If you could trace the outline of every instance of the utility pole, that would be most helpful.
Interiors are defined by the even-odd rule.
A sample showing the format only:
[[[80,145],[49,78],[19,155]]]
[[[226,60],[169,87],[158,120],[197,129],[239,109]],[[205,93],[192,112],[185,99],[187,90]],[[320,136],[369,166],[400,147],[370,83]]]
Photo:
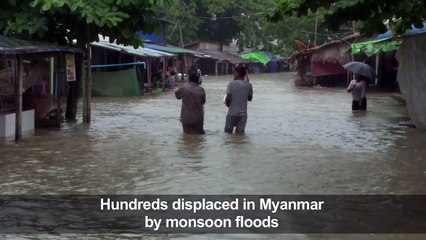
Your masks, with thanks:
[[[184,47],[184,45],[182,31],[181,26],[180,19],[178,19],[179,28],[180,38],[180,44],[183,49]],[[184,69],[182,73],[182,82],[184,79],[184,73],[187,71],[186,56],[184,52],[183,57],[183,61]]]
[[[314,42],[314,46],[317,46],[317,37],[318,21],[318,8],[316,12],[315,27]]]

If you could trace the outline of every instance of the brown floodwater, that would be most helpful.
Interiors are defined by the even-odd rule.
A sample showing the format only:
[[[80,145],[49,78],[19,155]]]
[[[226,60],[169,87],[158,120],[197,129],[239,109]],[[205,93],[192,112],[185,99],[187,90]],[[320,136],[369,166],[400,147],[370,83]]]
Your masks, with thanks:
[[[399,96],[389,93],[368,93],[368,112],[351,112],[351,95],[341,88],[296,88],[293,83],[294,73],[250,75],[254,90],[254,97],[248,108],[248,121],[245,135],[227,135],[223,131],[227,109],[222,102],[227,82],[232,76],[204,77],[203,85],[207,94],[207,102],[205,106],[205,135],[199,136],[183,135],[179,119],[181,102],[174,98],[173,90],[157,95],[127,98],[94,98],[92,106],[92,125],[80,124],[81,115],[77,124],[64,124],[61,130],[39,129],[18,144],[7,142],[0,145],[0,194],[7,194],[426,194],[426,132],[399,127],[397,123],[408,119],[406,108]],[[203,239],[328,239],[331,237],[308,235],[241,235],[203,235]],[[137,238],[131,235],[113,236],[103,235],[83,237],[108,239]],[[199,239],[200,236],[181,235],[167,236],[161,238]],[[424,236],[411,236],[392,235],[392,239],[424,239]],[[84,236],[65,235],[59,238],[78,239]],[[352,239],[352,235],[332,235],[337,239],[347,238]],[[382,239],[382,235],[367,235],[369,239]],[[27,240],[35,236],[18,236]],[[17,236],[5,235],[13,240]]]

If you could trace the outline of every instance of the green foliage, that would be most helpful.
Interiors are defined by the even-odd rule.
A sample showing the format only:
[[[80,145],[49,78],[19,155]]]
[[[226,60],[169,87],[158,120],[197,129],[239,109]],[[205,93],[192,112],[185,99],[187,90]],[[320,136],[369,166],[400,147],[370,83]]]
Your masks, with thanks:
[[[386,31],[386,26],[383,24],[384,20],[396,18],[398,20],[393,30],[395,34],[400,34],[409,29],[413,23],[417,27],[421,27],[423,20],[426,16],[426,5],[423,0],[374,0],[352,1],[347,0],[333,1],[329,0],[321,1],[307,0],[303,1],[299,0],[280,0],[276,5],[275,10],[267,17],[271,21],[277,21],[287,16],[303,16],[307,14],[308,10],[315,11],[319,8],[322,7],[328,10],[328,13],[324,16],[323,25],[333,31],[337,31],[342,24],[346,24],[351,21],[359,21],[361,25],[361,33],[371,34],[376,32],[381,33]]]
[[[307,11],[307,16],[300,18],[295,16],[286,18],[273,23],[267,21],[265,13],[271,13],[275,7],[276,1],[272,0],[236,0],[232,1],[222,0],[196,0],[190,1],[170,0],[158,6],[156,10],[160,16],[175,22],[181,21],[183,39],[185,43],[190,43],[196,41],[203,40],[218,41],[224,43],[228,43],[235,39],[241,51],[244,47],[248,47],[254,50],[265,50],[277,53],[290,53],[298,49],[294,42],[295,39],[299,39],[308,44],[314,45],[315,35],[315,22],[317,14]],[[172,26],[167,29],[168,42],[176,45],[180,45],[180,40],[179,29]],[[317,45],[321,44],[330,38],[334,39],[336,34],[328,32],[324,28],[318,27]],[[319,21],[323,19],[327,11],[321,8],[318,12],[318,17]],[[351,29],[343,29],[344,32],[351,32]]]
[[[201,40],[220,41],[218,42],[228,43],[241,31],[241,27],[239,24],[239,18],[242,8],[235,2],[244,2],[240,0],[236,1],[220,0],[196,0],[192,1],[170,0],[166,4],[157,6],[157,11],[165,18],[175,22],[180,21],[181,25],[182,33],[185,43]],[[169,42],[176,44],[180,42],[179,29],[174,29],[172,37]],[[168,30],[168,34],[171,34],[173,28]]]
[[[119,0],[21,0],[17,1],[13,0],[7,0],[0,3],[0,29],[2,29],[5,35],[40,40],[62,44],[71,44],[72,40],[77,40],[77,44],[83,46],[86,42],[98,41],[98,34],[109,36],[111,41],[116,41],[120,43],[138,46],[143,44],[142,39],[137,35],[136,31],[142,31],[146,33],[151,33],[159,27],[159,21],[155,20],[156,15],[153,9],[155,5],[159,1]]]

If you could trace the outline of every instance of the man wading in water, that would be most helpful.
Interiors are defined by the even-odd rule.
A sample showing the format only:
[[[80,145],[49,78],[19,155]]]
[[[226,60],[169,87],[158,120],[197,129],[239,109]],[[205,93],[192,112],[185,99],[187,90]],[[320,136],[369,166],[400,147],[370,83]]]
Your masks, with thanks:
[[[189,134],[205,134],[203,127],[204,117],[204,105],[206,101],[206,95],[205,91],[199,84],[199,77],[196,71],[190,71],[188,74],[189,82],[175,92],[176,99],[182,99],[182,103],[180,120],[182,124],[183,132]]]
[[[245,66],[240,64],[235,69],[235,77],[233,81],[230,81],[227,87],[227,92],[225,100],[225,103],[228,108],[228,113],[226,117],[225,129],[223,130],[227,133],[232,133],[234,128],[236,133],[244,133],[245,128],[247,120],[247,102],[252,100],[253,94],[252,84],[244,79],[247,74],[247,70]]]

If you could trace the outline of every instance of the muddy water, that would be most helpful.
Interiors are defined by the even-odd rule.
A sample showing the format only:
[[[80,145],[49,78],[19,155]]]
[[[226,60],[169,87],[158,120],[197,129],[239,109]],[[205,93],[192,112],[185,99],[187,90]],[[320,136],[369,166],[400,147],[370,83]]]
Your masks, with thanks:
[[[292,73],[250,75],[254,89],[254,99],[249,105],[248,121],[245,136],[223,134],[224,123],[227,109],[221,102],[229,77],[205,77],[203,85],[207,93],[207,103],[205,107],[205,136],[188,136],[183,134],[179,123],[180,101],[176,100],[172,91],[153,96],[130,98],[99,98],[93,100],[92,125],[64,125],[60,131],[46,130],[37,130],[34,135],[17,144],[7,143],[0,146],[1,159],[0,194],[426,194],[426,133],[397,126],[399,121],[407,120],[407,111],[402,102],[394,94],[368,93],[368,111],[364,113],[352,113],[350,109],[351,95],[339,88],[294,88]],[[240,235],[232,236],[228,238],[245,239],[250,238],[257,239],[265,236]],[[302,235],[285,235],[293,239],[310,237]]]

